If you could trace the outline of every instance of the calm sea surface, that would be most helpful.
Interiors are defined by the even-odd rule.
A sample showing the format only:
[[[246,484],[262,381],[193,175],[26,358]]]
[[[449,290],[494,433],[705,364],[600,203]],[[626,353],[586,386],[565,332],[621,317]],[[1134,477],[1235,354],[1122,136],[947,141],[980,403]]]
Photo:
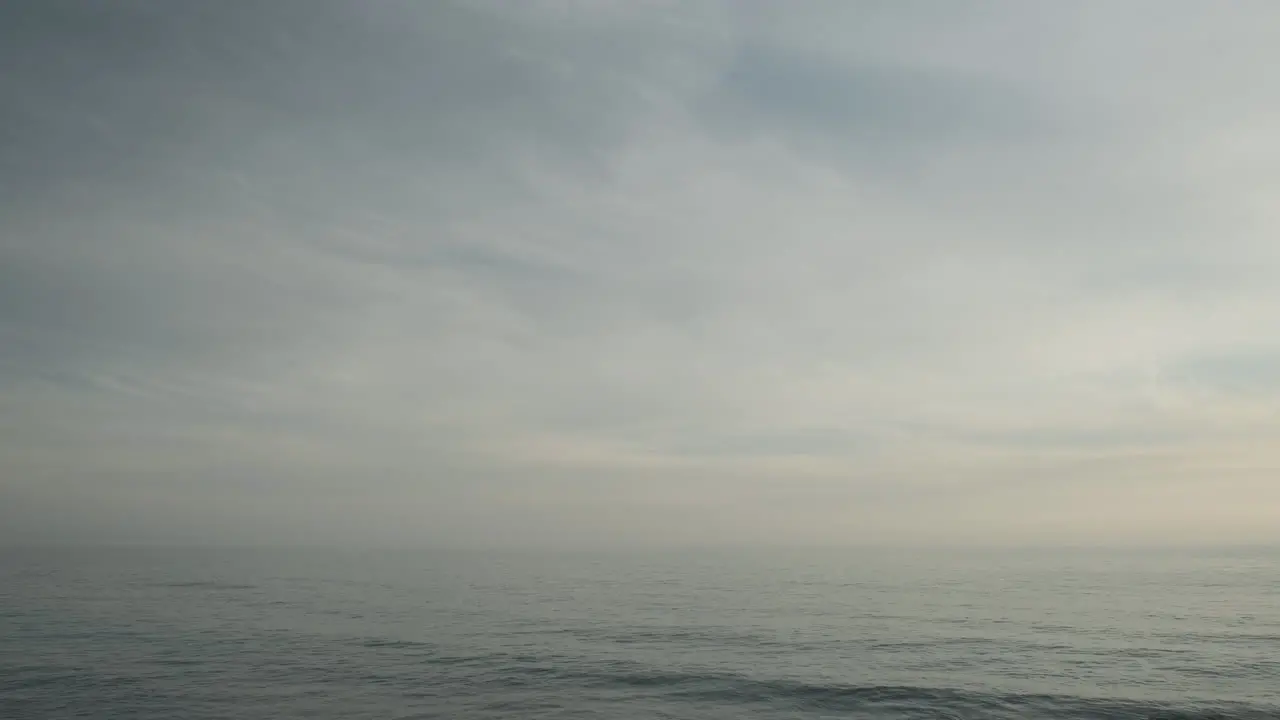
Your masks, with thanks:
[[[227,550],[115,550],[0,550],[0,719],[59,718],[460,718],[1280,718],[1280,554],[1267,550],[1170,551],[902,552],[832,551],[564,554],[413,551]]]

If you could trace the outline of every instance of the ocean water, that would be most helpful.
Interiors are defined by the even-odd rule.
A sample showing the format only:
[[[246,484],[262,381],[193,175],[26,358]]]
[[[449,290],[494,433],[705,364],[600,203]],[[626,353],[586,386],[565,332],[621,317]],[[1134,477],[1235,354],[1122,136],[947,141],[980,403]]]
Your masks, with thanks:
[[[0,719],[71,718],[190,719],[365,718],[949,718],[1280,718],[1280,553],[1261,550],[1175,551],[895,552],[819,550],[596,553],[268,550],[0,550]]]

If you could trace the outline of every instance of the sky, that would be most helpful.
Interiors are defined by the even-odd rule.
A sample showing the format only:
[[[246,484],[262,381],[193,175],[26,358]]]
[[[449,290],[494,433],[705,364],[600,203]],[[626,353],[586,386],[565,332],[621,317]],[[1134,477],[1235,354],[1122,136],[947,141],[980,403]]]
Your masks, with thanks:
[[[1271,0],[857,0],[226,1],[222,2],[19,0],[0,7],[0,450],[0,543],[321,544],[534,546],[1261,543],[1280,541],[1280,85],[1280,5]]]

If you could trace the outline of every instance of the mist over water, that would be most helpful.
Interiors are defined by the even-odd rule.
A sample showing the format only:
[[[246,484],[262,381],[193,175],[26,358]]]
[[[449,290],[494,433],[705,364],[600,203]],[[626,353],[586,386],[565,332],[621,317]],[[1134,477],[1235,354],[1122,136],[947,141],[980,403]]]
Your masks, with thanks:
[[[808,718],[1123,719],[1275,718],[1280,712],[1280,556],[1275,550],[1159,551],[903,551],[829,550],[572,553],[460,551],[177,550],[9,550],[0,555],[0,716],[17,720],[56,718],[518,718]]]

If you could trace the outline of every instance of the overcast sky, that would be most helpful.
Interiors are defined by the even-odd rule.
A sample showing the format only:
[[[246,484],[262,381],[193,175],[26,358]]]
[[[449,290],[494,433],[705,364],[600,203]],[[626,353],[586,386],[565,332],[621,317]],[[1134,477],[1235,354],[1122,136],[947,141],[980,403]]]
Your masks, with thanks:
[[[32,0],[3,3],[0,21],[0,542],[628,545],[639,544],[1230,543],[1280,540],[1280,10],[1275,0],[760,1],[565,0],[538,2]]]

